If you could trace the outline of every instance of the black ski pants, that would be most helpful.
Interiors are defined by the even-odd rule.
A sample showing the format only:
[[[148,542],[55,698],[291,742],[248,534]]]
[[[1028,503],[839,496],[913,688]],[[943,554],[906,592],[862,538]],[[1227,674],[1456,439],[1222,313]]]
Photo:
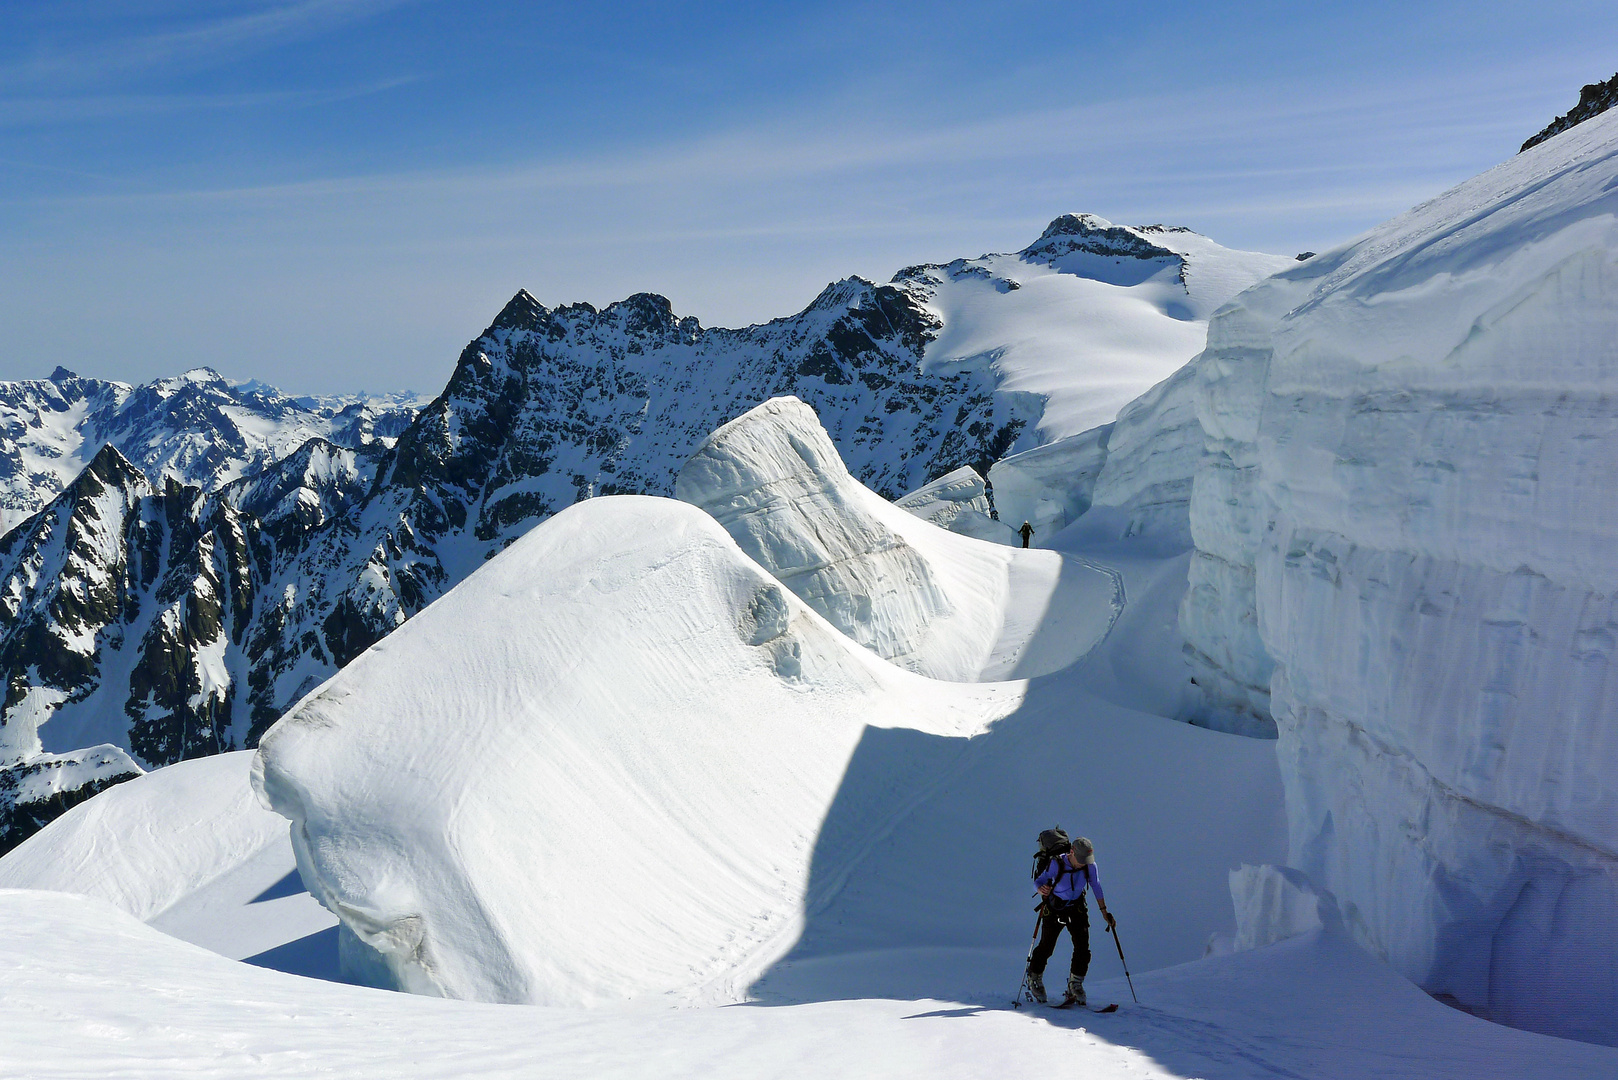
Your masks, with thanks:
[[[1082,980],[1086,976],[1091,958],[1089,942],[1089,921],[1087,905],[1082,897],[1077,902],[1054,915],[1047,911],[1040,922],[1041,932],[1039,941],[1032,953],[1030,971],[1042,976],[1064,927],[1069,931],[1072,943],[1071,973]]]

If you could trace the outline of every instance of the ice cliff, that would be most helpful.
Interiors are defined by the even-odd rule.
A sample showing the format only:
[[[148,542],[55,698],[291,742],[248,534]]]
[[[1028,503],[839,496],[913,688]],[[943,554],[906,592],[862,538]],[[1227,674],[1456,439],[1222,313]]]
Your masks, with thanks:
[[[994,518],[984,478],[969,466],[964,466],[932,481],[896,500],[894,504],[920,518],[945,529],[980,539],[1009,544],[1016,542],[1017,537],[1010,527]]]
[[[1073,662],[1098,640],[1105,622],[1074,630],[1062,647],[1030,646],[1040,620],[1023,618],[1025,611],[1044,612],[1053,602],[1092,603],[1108,611],[1116,600],[1105,576],[1050,552],[1025,551],[948,532],[877,496],[851,475],[812,408],[794,397],[768,400],[710,434],[681,469],[675,485],[676,496],[709,512],[727,529],[743,551],[844,634],[885,659],[932,678],[965,681],[1042,674]],[[973,484],[956,472],[957,483]]]
[[[1244,294],[1215,317],[1198,369],[1197,411],[1207,442],[1195,474],[1189,524],[1197,547],[1182,618],[1210,723],[1276,726],[1287,792],[1290,862],[1338,897],[1346,924],[1365,943],[1426,988],[1490,1017],[1532,1029],[1611,1042],[1618,1036],[1618,772],[1618,557],[1618,198],[1618,114],[1588,120],[1338,249],[1309,260]]]

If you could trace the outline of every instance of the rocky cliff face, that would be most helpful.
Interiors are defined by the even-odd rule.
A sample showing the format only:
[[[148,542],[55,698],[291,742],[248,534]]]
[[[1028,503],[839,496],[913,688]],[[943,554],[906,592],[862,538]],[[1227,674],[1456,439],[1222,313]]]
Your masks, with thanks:
[[[1519,152],[1525,151],[1564,131],[1596,116],[1618,104],[1618,73],[1602,83],[1584,85],[1578,104],[1566,114],[1558,117],[1524,143]]]

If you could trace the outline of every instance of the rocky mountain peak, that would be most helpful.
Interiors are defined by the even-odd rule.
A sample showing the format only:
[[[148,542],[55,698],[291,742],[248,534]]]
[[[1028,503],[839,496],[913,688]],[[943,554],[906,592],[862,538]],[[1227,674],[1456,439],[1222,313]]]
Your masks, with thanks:
[[[220,373],[208,366],[200,366],[186,370],[172,380],[164,380],[176,384],[191,384],[225,389],[229,387],[229,382]]]
[[[144,472],[132,463],[112,443],[105,443],[68,490],[82,497],[90,485],[111,487],[130,492],[149,490],[151,485]]]
[[[1582,88],[1579,103],[1566,114],[1556,118],[1543,129],[1523,143],[1519,153],[1527,150],[1562,132],[1598,115],[1618,104],[1618,73],[1603,82],[1586,85]]]
[[[491,323],[490,330],[532,331],[540,328],[550,312],[524,289],[520,289],[502,309]]]
[[[1019,253],[1025,259],[1044,261],[1078,251],[1099,255],[1145,259],[1181,259],[1180,254],[1152,242],[1143,234],[1148,231],[1169,232],[1166,226],[1153,226],[1140,230],[1117,225],[1095,215],[1070,213],[1059,216],[1050,223],[1035,242]]]
[[[637,293],[610,305],[600,313],[600,321],[615,324],[623,333],[633,338],[677,341],[687,322],[693,331],[697,329],[695,318],[681,320],[675,316],[671,303],[666,297],[651,293]]]

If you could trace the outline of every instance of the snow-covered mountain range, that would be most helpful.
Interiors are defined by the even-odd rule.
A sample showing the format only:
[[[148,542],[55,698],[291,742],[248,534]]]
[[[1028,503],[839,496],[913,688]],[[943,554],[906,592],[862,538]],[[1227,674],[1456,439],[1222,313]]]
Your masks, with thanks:
[[[354,449],[377,439],[387,445],[406,428],[425,401],[411,394],[289,397],[260,382],[233,384],[208,368],[193,369],[175,377],[139,385],[82,377],[59,366],[48,379],[0,382],[0,535],[34,514],[71,483],[105,444],[111,444],[154,483],[169,479],[207,491],[264,468],[316,437]]]
[[[585,303],[551,309],[520,291],[462,353],[446,388],[393,439],[399,416],[358,401],[337,412],[200,372],[140,389],[86,382],[59,371],[52,381],[13,384],[17,506],[41,496],[96,437],[109,440],[41,511],[0,538],[0,666],[8,678],[0,745],[10,763],[108,745],[147,767],[248,745],[295,701],[541,521],[587,496],[624,493],[672,494],[677,470],[709,433],[768,397],[790,393],[813,406],[854,476],[891,499],[965,465],[979,470],[1090,415],[1103,416],[1197,352],[1210,310],[1288,259],[1228,250],[1185,230],[1120,227],[1087,215],[1062,215],[1022,253],[903,270],[886,286],[855,278],[832,284],[800,314],[740,330],[704,328],[647,293],[598,310]]]

